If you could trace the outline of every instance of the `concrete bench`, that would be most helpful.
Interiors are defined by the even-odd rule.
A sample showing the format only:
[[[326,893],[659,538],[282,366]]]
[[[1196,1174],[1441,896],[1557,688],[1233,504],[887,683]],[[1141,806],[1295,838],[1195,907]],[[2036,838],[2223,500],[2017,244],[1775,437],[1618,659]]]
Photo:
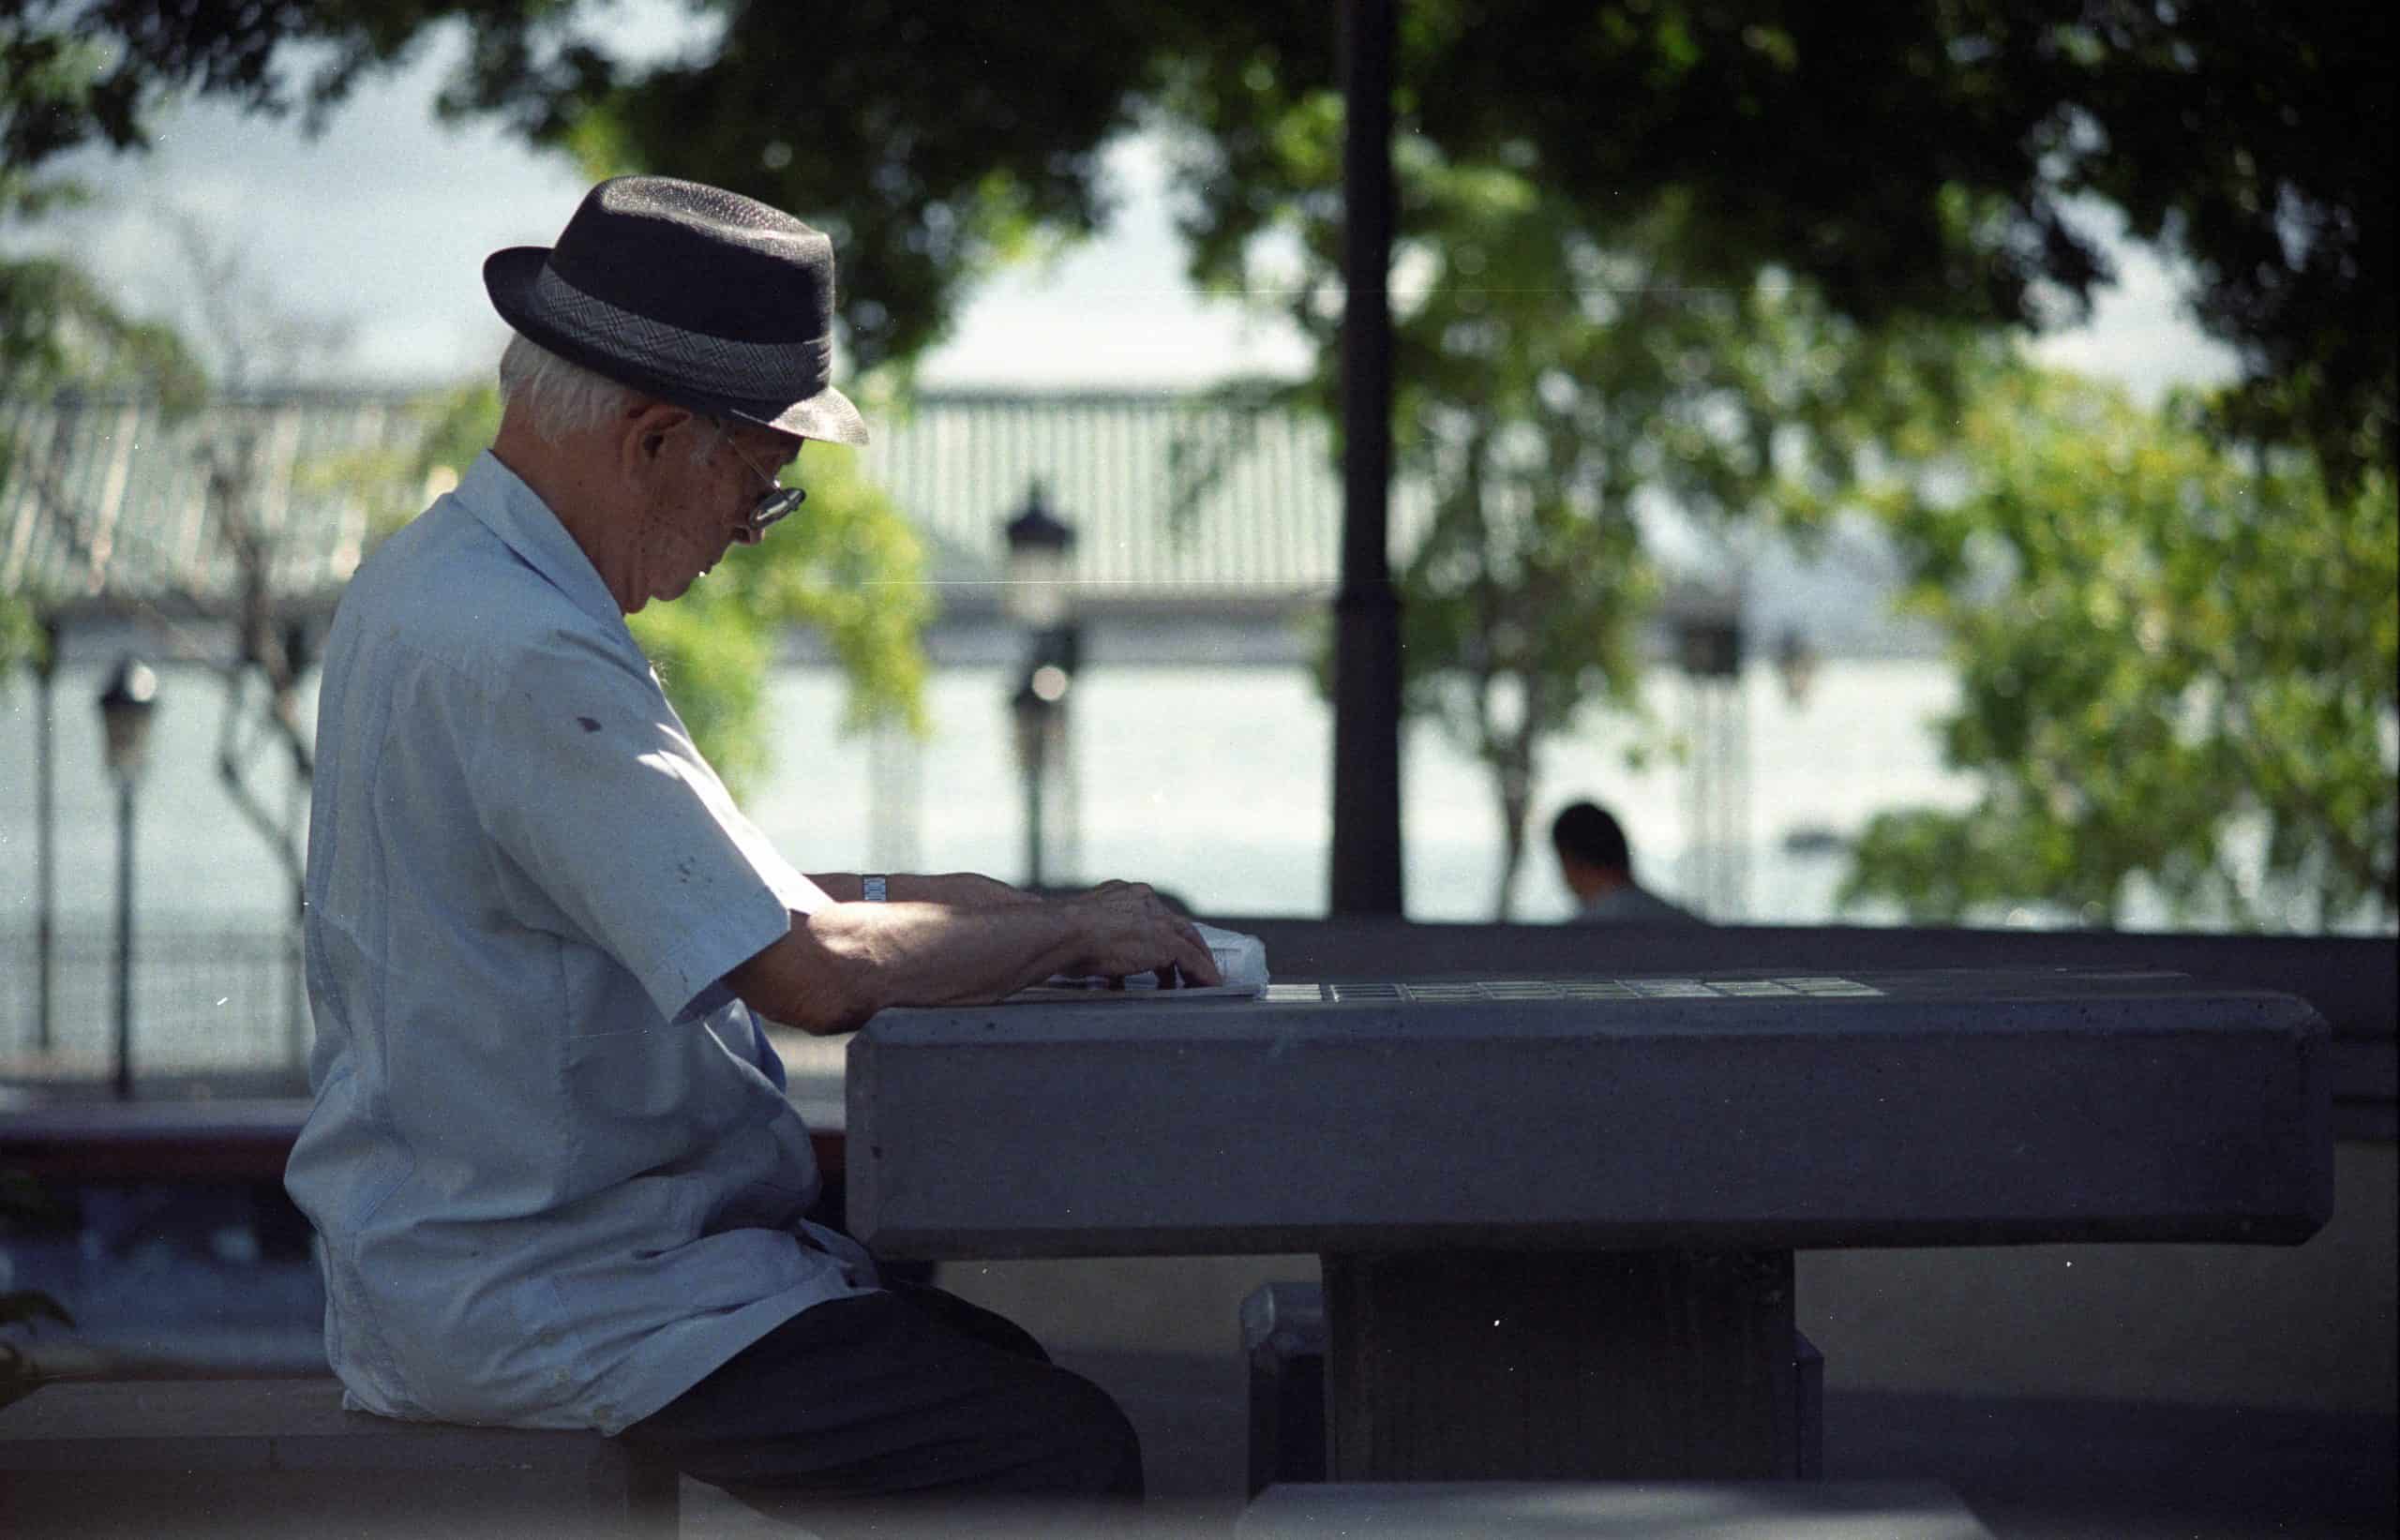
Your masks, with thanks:
[[[1248,1506],[1236,1528],[1237,1540],[1325,1540],[1365,1534],[1379,1540],[1450,1540],[1462,1534],[1518,1540],[1655,1540],[1667,1536],[1767,1536],[1781,1540],[1995,1540],[1949,1488],[1930,1480],[1860,1482],[1502,1482],[1279,1485],[1268,1488]]]
[[[1328,1473],[1339,1481],[1791,1479],[1801,1473],[1794,1251],[1832,1248],[2124,1243],[2301,1244],[2333,1212],[2327,1024],[2303,999],[2162,972],[2055,968],[1840,974],[1814,967],[1711,975],[1277,983],[1260,1000],[1118,1000],[883,1011],[848,1046],[851,1231],[883,1256],[930,1259],[1317,1252],[1325,1297]]]
[[[340,1386],[329,1380],[256,1381],[53,1383],[0,1411],[0,1533],[43,1537],[144,1535],[164,1540],[229,1540],[333,1535],[416,1540],[520,1540],[540,1536],[673,1537],[678,1530],[678,1475],[672,1467],[596,1433],[404,1423],[342,1410]]]

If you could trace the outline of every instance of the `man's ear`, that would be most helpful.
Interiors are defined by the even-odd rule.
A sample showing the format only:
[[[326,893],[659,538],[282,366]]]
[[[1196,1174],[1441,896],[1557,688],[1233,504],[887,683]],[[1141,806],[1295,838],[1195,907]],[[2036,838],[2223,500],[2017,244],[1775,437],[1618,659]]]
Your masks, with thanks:
[[[690,410],[666,402],[652,400],[630,407],[620,421],[619,444],[621,467],[629,476],[646,476],[655,466],[665,452],[667,437],[694,418]]]

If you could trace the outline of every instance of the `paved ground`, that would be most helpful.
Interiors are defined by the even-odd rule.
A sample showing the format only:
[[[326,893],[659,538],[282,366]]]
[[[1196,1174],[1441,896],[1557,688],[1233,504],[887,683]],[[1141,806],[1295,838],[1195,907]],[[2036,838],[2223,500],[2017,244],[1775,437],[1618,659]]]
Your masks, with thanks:
[[[1829,1479],[1932,1478],[1945,1482],[2001,1540],[2385,1540],[2400,1529],[2393,1418],[2086,1401],[2003,1399],[1829,1391],[1826,1399],[1826,1474]],[[1142,1433],[1154,1503],[1144,1536],[1228,1535],[1243,1503],[1246,1374],[1234,1355],[1075,1351],[1068,1347],[1058,1356],[1117,1394]],[[712,1540],[762,1540],[777,1533],[711,1490],[687,1488],[686,1535]]]
[[[1831,1384],[1826,1391],[1825,1465],[1829,1479],[1931,1478],[1947,1483],[2002,1540],[2331,1540],[2400,1533],[2395,1418],[2112,1401],[1950,1397],[1868,1392]],[[943,1285],[1012,1315],[1122,1401],[1143,1434],[1155,1502],[1142,1534],[1226,1535],[1245,1499],[1246,1379],[1236,1323],[1238,1301],[1262,1278],[1303,1277],[1312,1259],[1150,1259],[1102,1267],[952,1264],[942,1269]],[[163,1210],[136,1202],[92,1210],[87,1236],[14,1239],[0,1254],[0,1288],[44,1288],[75,1301],[93,1368],[301,1373],[322,1366],[316,1325],[321,1299],[304,1264],[260,1252],[244,1209],[176,1192]],[[697,1540],[744,1540],[772,1533],[720,1494],[694,1488],[685,1531]]]
[[[2128,1402],[1972,1398],[1852,1392],[1826,1396],[1826,1465],[1828,1476],[1933,1475],[1947,1482],[2002,1540],[2259,1540],[2270,1537],[2392,1536],[2400,1526],[2400,1499],[2395,1499],[2395,1418]]]

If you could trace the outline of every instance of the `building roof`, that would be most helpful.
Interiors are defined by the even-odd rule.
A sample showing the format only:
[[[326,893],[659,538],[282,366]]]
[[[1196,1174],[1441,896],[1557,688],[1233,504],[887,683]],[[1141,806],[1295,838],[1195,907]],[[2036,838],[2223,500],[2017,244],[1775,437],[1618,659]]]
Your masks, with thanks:
[[[1076,530],[1069,568],[1083,604],[1113,608],[1255,601],[1283,605],[1329,593],[1339,580],[1341,494],[1325,426],[1296,411],[1254,410],[1171,393],[1039,395],[952,391],[921,396],[905,415],[878,423],[863,466],[931,546],[933,573],[952,607],[978,608],[1003,572],[1002,527],[1041,481],[1050,509]],[[28,593],[67,613],[161,607],[220,614],[232,603],[238,575],[208,496],[206,455],[248,434],[259,446],[254,517],[278,546],[274,587],[286,603],[330,602],[368,544],[372,497],[340,471],[364,452],[407,453],[421,427],[405,396],[315,392],[218,402],[178,422],[142,399],[0,404],[0,592]]]
[[[1005,557],[1001,530],[1040,481],[1048,508],[1076,530],[1068,570],[1082,611],[1136,617],[1175,610],[1229,615],[1320,604],[1339,587],[1342,505],[1328,425],[1300,411],[1253,408],[1206,396],[1160,392],[1020,393],[952,390],[922,394],[904,413],[877,419],[862,466],[925,541],[945,611],[960,619],[995,610]],[[207,494],[204,454],[252,435],[260,450],[254,516],[276,542],[275,589],[280,609],[328,610],[368,545],[376,514],[403,516],[412,509],[374,506],[375,490],[357,474],[360,456],[380,453],[407,465],[423,426],[412,396],[319,392],[226,400],[172,422],[151,401],[98,400],[44,405],[0,400],[0,594],[27,594],[64,619],[125,612],[218,617],[232,613],[239,576]],[[1892,581],[1774,546],[1764,551],[1741,603],[1746,623],[1761,638],[1800,626],[1829,653],[1928,651],[1935,640],[1923,625],[1894,622],[1880,601]],[[1396,559],[1412,548],[1431,512],[1423,487],[1403,477],[1393,484],[1390,545]],[[1692,588],[1726,582],[1713,570],[1690,574],[1666,596],[1661,614],[1697,612],[1725,600]]]
[[[354,477],[339,474],[345,461],[364,452],[406,450],[420,430],[406,402],[385,396],[319,395],[226,399],[175,420],[152,400],[0,401],[0,592],[28,594],[52,612],[159,611],[182,616],[231,614],[237,601],[241,571],[209,493],[210,457],[226,464],[245,440],[255,444],[253,489],[246,504],[258,531],[272,546],[271,588],[286,607],[330,604],[357,564],[367,542],[371,504]]]
[[[1023,507],[1037,480],[1051,512],[1075,529],[1070,571],[1083,605],[1139,606],[1164,602],[1290,601],[1329,594],[1340,581],[1342,492],[1327,425],[1299,411],[1249,408],[1202,396],[1166,393],[1041,394],[953,391],[926,395],[903,419],[878,426],[864,466],[934,546],[935,576],[952,586],[988,582],[999,576],[1002,525]],[[1393,519],[1399,547],[1422,519],[1422,499],[1404,485],[1395,487]]]

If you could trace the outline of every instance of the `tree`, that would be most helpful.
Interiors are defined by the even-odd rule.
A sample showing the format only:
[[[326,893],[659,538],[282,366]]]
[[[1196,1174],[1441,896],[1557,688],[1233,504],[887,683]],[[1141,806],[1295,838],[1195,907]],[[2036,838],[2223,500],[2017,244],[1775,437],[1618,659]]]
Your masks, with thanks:
[[[2185,399],[2154,413],[2090,381],[2017,368],[1980,394],[1956,430],[1928,425],[1908,446],[1942,473],[1890,484],[1879,501],[1912,565],[1912,604],[1950,631],[1963,697],[1942,729],[1948,764],[1979,779],[1984,795],[1965,813],[1912,809],[1878,815],[1862,837],[1842,899],[1891,898],[1919,920],[1953,920],[2021,904],[2042,905],[2089,924],[2115,925],[2143,885],[2181,921],[2207,919],[2245,928],[2323,928],[2394,917],[2400,752],[2400,500],[2386,471],[2338,491],[2307,456],[2220,446],[2200,426],[2201,405]]]
[[[2250,383],[2237,399],[2246,432],[2309,446],[2339,484],[2393,457],[2394,322],[2390,175],[2395,63],[2389,13],[2364,0],[2289,7],[2275,0],[1967,0],[1702,7],[1686,0],[1415,0],[1402,10],[1399,124],[1453,163],[1508,166],[1586,212],[1637,217],[1672,193],[1722,260],[1690,280],[1746,282],[1762,251],[1819,286],[1833,312],[1872,323],[1901,313],[2045,324],[2074,314],[2106,267],[2072,201],[2094,193],[2123,208],[2136,232],[2179,245],[2200,272],[2195,314],[2243,355]],[[1270,175],[1295,117],[1335,112],[1332,20],[1319,8],[1205,0],[1112,0],[1080,8],[1072,25],[1029,25],[1005,7],[863,0],[841,9],[686,0],[716,41],[667,60],[629,60],[609,50],[610,7],[558,0],[276,0],[270,4],[33,0],[0,28],[0,67],[25,78],[98,41],[110,56],[0,131],[12,169],[89,142],[139,145],[145,115],[168,93],[195,90],[269,110],[327,111],[362,73],[403,59],[436,23],[463,22],[471,46],[446,98],[456,112],[493,113],[596,171],[631,168],[697,176],[801,212],[834,232],[845,262],[844,328],[862,366],[907,360],[938,336],[976,276],[1040,231],[1072,238],[1106,217],[1102,149],[1139,123],[1189,130],[1186,179],[1198,266],[1214,272],[1273,216],[1287,192]]]
[[[196,407],[207,392],[203,369],[179,335],[170,326],[128,314],[73,261],[59,256],[0,256],[0,397],[19,401],[50,400],[62,392],[119,390],[137,383],[156,393],[170,411],[180,413]],[[9,20],[0,22],[0,229],[20,225],[84,200],[85,191],[70,180],[37,173],[52,150],[44,135],[98,115],[91,87],[103,55],[97,47],[67,38],[29,37]],[[0,680],[21,660],[47,665],[42,595],[0,591]],[[55,522],[67,516],[64,499],[55,486],[38,483],[31,489],[42,516]],[[0,485],[11,476],[12,443],[0,438]]]
[[[1787,530],[1808,538],[1881,429],[1919,414],[1974,341],[1926,324],[1867,329],[1829,313],[1812,287],[1763,265],[1743,285],[1688,286],[1693,225],[1673,202],[1623,226],[1599,222],[1518,171],[1446,163],[1432,146],[1410,137],[1397,157],[1402,197],[1414,212],[1395,263],[1406,278],[1395,302],[1396,446],[1399,468],[1429,491],[1432,516],[1395,579],[1402,600],[1403,710],[1432,719],[1492,773],[1502,857],[1494,916],[1508,918],[1542,747],[1591,708],[1640,710],[1641,640],[1658,585],[1642,546],[1642,517],[1668,511],[1720,535]],[[1338,121],[1323,116],[1282,138],[1275,185],[1320,187],[1339,178]],[[1288,304],[1293,318],[1331,357],[1339,312],[1321,305],[1329,256],[1312,256]],[[1318,204],[1298,197],[1284,214],[1292,247],[1313,255],[1339,249]],[[1287,396],[1330,414],[1336,381],[1326,372]]]
[[[772,656],[777,625],[806,622],[821,629],[851,680],[851,724],[893,720],[922,731],[922,659],[915,637],[928,615],[914,537],[842,449],[818,445],[805,466],[812,491],[807,515],[776,532],[770,558],[741,551],[686,604],[652,610],[635,622],[697,736],[736,783],[768,762],[760,666]],[[273,110],[285,98],[271,66],[288,22],[301,35],[306,7],[34,6],[0,22],[0,218],[29,220],[86,197],[73,182],[38,173],[54,156],[91,142],[139,149],[145,117],[172,89],[199,89]],[[338,350],[347,332],[339,321],[294,315],[274,300],[236,251],[185,215],[169,219],[195,277],[193,304],[218,381],[213,387],[196,351],[170,326],[126,317],[76,264],[62,257],[0,261],[0,381],[12,397],[44,399],[68,389],[156,393],[177,411],[294,371]],[[218,755],[220,774],[241,812],[281,855],[297,889],[299,853],[285,825],[251,793],[246,772],[262,746],[279,744],[305,781],[311,757],[298,706],[305,660],[271,619],[276,543],[248,516],[258,445],[238,431],[204,448],[213,524],[235,561],[241,596]],[[498,424],[497,396],[486,387],[429,402],[430,434],[419,454],[348,456],[303,473],[379,486],[387,507],[412,511],[434,466],[462,469]],[[323,110],[382,43],[412,35],[429,19],[413,8],[364,6],[310,10],[307,26],[361,28],[348,68],[334,64],[311,96]],[[44,594],[0,592],[0,670],[21,658],[42,661]],[[70,534],[78,521],[59,488],[38,483],[32,489],[47,518]],[[255,725],[248,707],[254,678],[263,686]],[[11,472],[0,442],[0,486]]]
[[[830,645],[848,681],[848,730],[887,723],[922,735],[928,728],[922,699],[925,663],[917,637],[933,612],[917,536],[888,498],[861,473],[856,451],[844,445],[812,444],[788,482],[810,488],[803,514],[786,521],[757,546],[738,548],[682,601],[646,608],[630,622],[701,750],[738,792],[772,762],[772,735],[762,693],[778,637],[786,626],[811,627]]]
[[[2389,158],[2394,66],[2389,14],[2361,0],[2301,7],[2258,0],[2186,7],[2148,0],[1964,0],[1707,7],[1680,0],[1414,0],[1402,13],[1396,105],[1401,136],[1454,174],[1520,177],[1600,251],[1620,250],[1670,216],[1677,235],[1662,271],[1687,293],[1751,294],[1781,275],[1857,347],[1926,324],[2048,325],[2076,316],[2107,271],[2075,200],[2096,195],[2122,208],[2135,232],[2176,246],[2200,273],[2194,314],[2244,358],[2245,385],[2222,402],[2214,431],[2306,450],[2332,502],[2389,483],[2394,465],[2394,313]],[[688,10],[719,24],[714,43],[667,61],[625,61],[606,47],[606,10],[548,0],[286,0],[257,6],[92,0],[68,25],[65,6],[37,4],[7,43],[24,56],[88,36],[118,50],[77,101],[7,137],[12,166],[92,137],[130,144],[156,92],[190,86],[271,108],[295,99],[275,65],[297,43],[319,49],[300,97],[321,110],[363,71],[398,59],[435,21],[464,20],[472,46],[448,97],[456,111],[495,113],[597,172],[637,169],[698,177],[801,212],[833,232],[844,257],[842,322],[857,362],[901,366],[937,336],[976,274],[1042,232],[1072,238],[1106,217],[1101,150],[1136,124],[1173,135],[1196,274],[1244,292],[1330,271],[1341,194],[1315,153],[1340,122],[1330,20],[1314,7],[1110,0],[1058,26],[1030,26],[1002,9],[867,0],[841,10],[693,0]],[[1402,240],[1426,238],[1448,217],[1434,181],[1400,207]],[[1273,269],[1279,231],[1301,232],[1299,274]],[[1464,550],[1489,536],[1462,515],[1444,536]]]
[[[260,418],[233,414],[196,450],[206,486],[211,526],[233,570],[232,647],[214,665],[224,693],[218,748],[218,774],[230,800],[278,859],[291,890],[294,988],[307,875],[299,808],[313,772],[313,734],[304,718],[303,680],[311,664],[305,627],[287,624],[278,610],[286,596],[277,579],[289,531],[270,531],[258,516],[265,468]],[[288,380],[340,354],[354,328],[344,318],[303,316],[289,307],[232,239],[212,231],[191,212],[176,208],[164,217],[191,281],[190,302],[199,318],[197,336],[214,361],[214,395],[235,398],[269,381]],[[291,770],[291,800],[283,813],[269,807],[251,776],[262,754],[284,758]]]

